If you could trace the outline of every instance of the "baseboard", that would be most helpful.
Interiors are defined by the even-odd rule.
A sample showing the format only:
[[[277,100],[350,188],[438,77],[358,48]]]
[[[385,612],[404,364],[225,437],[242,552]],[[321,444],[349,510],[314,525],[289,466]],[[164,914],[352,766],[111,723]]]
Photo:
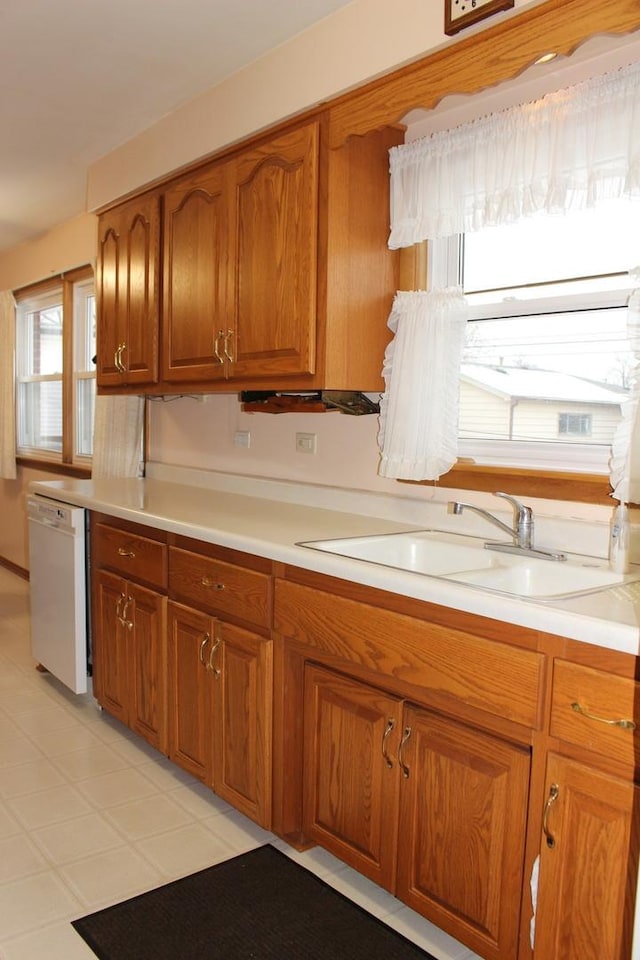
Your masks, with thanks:
[[[0,566],[5,568],[24,579],[29,581],[29,571],[24,568],[1,556],[0,557]]]

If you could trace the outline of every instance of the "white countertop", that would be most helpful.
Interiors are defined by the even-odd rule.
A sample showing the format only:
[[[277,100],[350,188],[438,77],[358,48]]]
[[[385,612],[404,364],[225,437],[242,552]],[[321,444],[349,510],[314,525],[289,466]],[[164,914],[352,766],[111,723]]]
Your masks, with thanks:
[[[211,486],[194,485],[162,479],[126,480],[64,480],[31,483],[31,492],[131,521],[425,601],[637,655],[640,651],[640,582],[584,596],[545,603],[509,597],[460,584],[296,546],[301,541],[367,535],[416,529],[418,525],[389,519],[389,511],[381,510],[380,516],[358,513],[357,493],[348,492],[337,510],[325,506],[332,501],[322,488],[212,474]]]

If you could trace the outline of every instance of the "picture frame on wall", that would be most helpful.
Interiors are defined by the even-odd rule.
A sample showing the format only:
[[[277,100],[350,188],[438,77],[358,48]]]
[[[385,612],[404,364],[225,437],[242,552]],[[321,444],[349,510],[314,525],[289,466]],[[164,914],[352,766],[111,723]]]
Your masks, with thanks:
[[[515,0],[445,0],[444,7],[445,34],[451,36],[471,25],[497,13],[514,7]]]

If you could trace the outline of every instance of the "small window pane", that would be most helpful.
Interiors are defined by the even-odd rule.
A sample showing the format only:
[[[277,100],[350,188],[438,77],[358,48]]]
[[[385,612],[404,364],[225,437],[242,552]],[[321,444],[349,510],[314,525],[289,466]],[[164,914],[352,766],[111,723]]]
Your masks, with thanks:
[[[31,376],[61,374],[63,361],[62,320],[62,307],[60,303],[56,305],[30,311],[27,315],[23,331],[23,343],[25,347],[23,361],[25,366],[24,375]]]
[[[560,435],[590,436],[592,419],[590,415],[585,414],[565,413],[559,414],[559,422],[558,427]]]
[[[90,457],[92,452],[95,394],[96,389],[95,378],[89,379],[77,379],[76,384],[76,444],[75,455],[82,457]]]
[[[19,403],[18,444],[20,448],[31,449],[35,448],[57,453],[62,452],[62,380],[48,380],[46,381],[24,382],[19,385]]]
[[[96,300],[93,290],[93,280],[74,284],[74,318],[75,340],[75,371],[80,372],[91,372],[95,370],[94,358],[96,354]]]
[[[626,274],[637,262],[637,224],[638,210],[634,204],[614,204],[563,215],[541,215],[509,225],[485,229],[465,235],[464,272],[464,288],[467,293],[485,290],[503,290],[505,294],[514,293],[518,298],[536,296],[528,287],[573,279]],[[628,284],[624,275],[618,281],[618,286]],[[602,278],[597,288],[602,290]],[[517,288],[525,288],[516,294]]]

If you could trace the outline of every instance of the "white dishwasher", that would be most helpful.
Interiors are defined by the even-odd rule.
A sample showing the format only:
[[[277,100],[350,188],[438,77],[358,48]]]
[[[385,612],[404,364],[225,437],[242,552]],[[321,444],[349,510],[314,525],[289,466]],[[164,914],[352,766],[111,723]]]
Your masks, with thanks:
[[[86,693],[87,687],[89,652],[89,632],[87,599],[86,524],[86,510],[82,508],[32,494],[27,497],[27,511],[29,534],[30,590],[31,612],[31,640],[32,654],[36,661],[76,693]]]

